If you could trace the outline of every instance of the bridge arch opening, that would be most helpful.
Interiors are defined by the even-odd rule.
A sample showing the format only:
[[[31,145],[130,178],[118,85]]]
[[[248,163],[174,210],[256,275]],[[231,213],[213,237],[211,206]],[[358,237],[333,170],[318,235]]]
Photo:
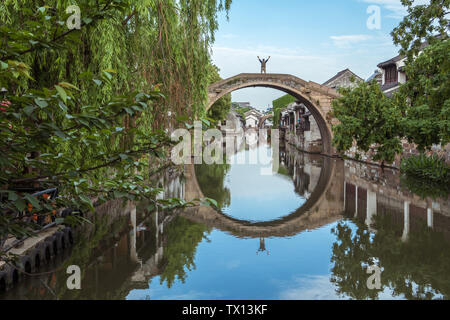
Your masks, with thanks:
[[[341,208],[330,207],[328,203],[331,194],[335,194],[336,186],[341,186],[343,182],[336,178],[336,163],[330,157],[323,157],[324,162],[314,189],[309,197],[298,209],[283,217],[273,220],[260,222],[256,222],[235,218],[226,214],[220,210],[207,206],[193,207],[183,211],[182,216],[192,221],[198,222],[223,231],[228,232],[236,236],[246,238],[265,238],[285,236],[293,236],[303,231],[316,228],[335,221],[342,211]],[[204,198],[205,196],[199,182],[195,168],[195,164],[185,165],[185,172],[187,179],[187,183],[186,187],[188,198]]]
[[[291,95],[300,103],[304,104],[314,118],[318,126],[322,140],[322,153],[328,155],[335,155],[332,145],[332,134],[331,125],[327,120],[327,111],[315,101],[309,97],[316,90],[322,95],[331,99],[339,96],[335,91],[317,84],[313,85],[305,81],[290,75],[241,74],[237,76],[227,79],[211,85],[209,89],[209,101],[207,107],[207,111],[221,98],[228,94],[241,89],[256,87],[261,87],[275,89]],[[327,106],[329,111],[331,106]]]

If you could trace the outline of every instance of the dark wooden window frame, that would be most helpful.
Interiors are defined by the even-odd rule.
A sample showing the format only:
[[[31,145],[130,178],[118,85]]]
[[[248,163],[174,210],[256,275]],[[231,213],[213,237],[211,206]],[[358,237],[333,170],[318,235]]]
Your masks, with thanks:
[[[391,65],[385,68],[385,83],[397,83],[398,81],[398,73],[397,66],[395,65]]]

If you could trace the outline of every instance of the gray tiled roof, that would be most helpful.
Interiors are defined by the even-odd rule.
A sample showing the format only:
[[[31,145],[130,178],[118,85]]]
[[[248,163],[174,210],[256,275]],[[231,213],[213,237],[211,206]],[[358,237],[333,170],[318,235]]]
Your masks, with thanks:
[[[383,68],[396,63],[404,58],[404,56],[400,55],[399,55],[395,57],[379,64],[378,65],[379,68]]]
[[[350,70],[350,69],[347,68],[347,69],[341,71],[335,75],[335,76],[323,83],[325,86],[329,83],[337,79],[343,75],[347,72],[349,72],[358,79],[363,80],[362,78],[361,78]]]

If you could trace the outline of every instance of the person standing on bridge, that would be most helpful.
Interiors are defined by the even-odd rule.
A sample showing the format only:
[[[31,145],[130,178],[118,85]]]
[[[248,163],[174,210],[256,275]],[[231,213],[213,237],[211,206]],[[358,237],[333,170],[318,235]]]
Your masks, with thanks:
[[[260,61],[261,65],[261,73],[267,74],[266,73],[266,67],[267,63],[271,57],[270,55],[267,59],[262,59],[262,61],[258,55],[258,60]]]

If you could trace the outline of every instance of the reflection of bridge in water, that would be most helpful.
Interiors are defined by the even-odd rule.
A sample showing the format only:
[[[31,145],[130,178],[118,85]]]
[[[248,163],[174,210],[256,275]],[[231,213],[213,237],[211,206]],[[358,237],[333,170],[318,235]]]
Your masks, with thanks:
[[[402,238],[406,241],[412,232],[424,223],[437,232],[442,232],[447,240],[450,241],[450,200],[446,199],[433,202],[425,200],[399,189],[400,182],[398,172],[394,170],[381,170],[381,168],[352,161],[346,161],[298,152],[292,147],[286,145],[286,150],[280,152],[281,161],[288,170],[298,194],[304,195],[307,200],[303,206],[286,217],[275,221],[260,223],[252,223],[232,218],[209,207],[190,208],[179,213],[183,218],[244,238],[258,238],[262,241],[260,251],[265,251],[264,238],[294,236],[304,231],[312,230],[340,220],[345,215],[370,226],[376,214],[381,215],[389,214],[394,217],[393,224],[403,229]],[[155,214],[154,223],[156,233],[151,237],[156,237],[151,255],[144,259],[143,251],[136,251],[136,232],[139,228],[134,227],[130,237],[130,256],[140,264],[131,277],[132,286],[148,287],[148,279],[158,275],[164,267],[160,264],[163,260],[164,248],[167,244],[164,240],[164,226],[171,223],[169,216]],[[178,176],[162,179],[162,186],[166,191],[166,197],[174,196],[183,197],[188,200],[204,196],[198,183],[193,165],[186,165],[184,183]]]
[[[307,199],[303,206],[292,213],[278,220],[256,223],[232,218],[210,207],[205,206],[192,208],[183,211],[181,215],[191,220],[232,234],[239,237],[252,238],[283,237],[295,235],[303,231],[315,229],[339,220],[344,210],[343,187],[343,163],[331,158],[295,152],[287,154],[281,153],[282,160],[293,169],[293,180],[296,185],[297,192],[305,194]],[[185,165],[186,184],[185,189],[187,201],[197,198],[205,198],[196,177],[194,165]],[[316,172],[310,176],[317,177],[316,183],[312,183],[315,187],[305,190],[301,185],[309,175],[304,174],[304,169]]]
[[[258,252],[266,250],[263,238],[276,237],[290,237],[307,230],[318,228],[337,221],[342,218],[344,214],[352,219],[369,225],[373,222],[375,214],[382,215],[389,214],[394,218],[392,223],[403,230],[399,236],[406,241],[412,237],[419,225],[425,223],[435,231],[443,233],[446,239],[450,241],[450,200],[427,201],[399,189],[400,182],[398,172],[393,170],[386,170],[352,161],[346,161],[302,153],[288,146],[285,152],[280,152],[281,160],[289,172],[289,178],[292,178],[296,191],[307,198],[305,205],[291,214],[277,221],[253,224],[231,218],[209,207],[192,208],[178,213],[189,220],[230,233],[238,237],[260,238],[261,247]],[[151,220],[140,222],[135,206],[130,208],[131,228],[119,245],[112,248],[114,254],[104,256],[127,256],[132,264],[121,282],[117,280],[118,291],[126,293],[133,289],[140,288],[145,289],[149,287],[149,280],[161,274],[165,268],[165,251],[170,241],[164,231],[173,221],[174,215],[157,212],[152,215]],[[193,165],[185,166],[185,180],[176,174],[165,174],[161,177],[159,186],[165,189],[164,197],[177,197],[189,200],[203,195],[198,183]],[[101,265],[112,262],[108,274],[118,268],[114,259],[103,259]],[[124,250],[121,255],[117,250]]]
[[[399,188],[400,180],[397,170],[389,170],[352,161],[346,161],[302,153],[288,146],[285,151],[280,152],[281,161],[288,170],[286,177],[292,179],[296,192],[304,196],[307,200],[303,207],[283,218],[275,221],[262,223],[252,223],[231,218],[208,207],[191,208],[173,214],[162,212],[154,212],[150,217],[142,206],[129,203],[125,209],[120,201],[111,201],[98,208],[96,215],[96,225],[89,227],[92,231],[88,239],[104,234],[95,249],[90,249],[90,244],[86,241],[87,252],[82,251],[84,260],[67,261],[72,264],[79,264],[83,271],[83,290],[81,294],[84,299],[108,299],[112,297],[125,298],[132,289],[148,289],[150,280],[162,275],[169,269],[167,266],[170,259],[170,245],[178,240],[169,237],[170,228],[178,222],[177,215],[211,228],[215,228],[239,237],[260,238],[260,251],[267,251],[265,238],[294,236],[304,231],[321,227],[337,221],[345,215],[355,222],[371,225],[377,215],[390,215],[398,237],[408,242],[415,239],[418,230],[425,225],[444,235],[446,241],[450,242],[450,199],[433,200],[424,200]],[[189,200],[202,196],[193,165],[185,167],[185,179],[176,171],[167,170],[158,177],[157,184],[166,191],[160,196],[166,198],[175,197]],[[65,282],[66,276],[49,274],[46,283],[62,298],[73,298],[74,291],[68,291]],[[36,278],[32,283],[37,289],[42,289],[41,278]],[[65,280],[52,285],[52,278]],[[28,287],[23,287],[22,291],[30,291]],[[39,295],[29,296],[35,298],[43,298]],[[377,231],[374,227],[368,230]],[[101,288],[109,288],[105,292]]]
[[[399,237],[406,241],[419,226],[425,224],[437,232],[443,233],[446,239],[450,242],[450,199],[435,201],[425,200],[399,189],[400,182],[398,172],[394,170],[382,170],[378,167],[352,161],[344,161],[316,155],[311,155],[299,152],[287,145],[286,150],[280,152],[281,161],[288,170],[297,192],[305,196],[307,200],[303,206],[288,216],[275,221],[255,224],[231,218],[209,207],[190,208],[177,213],[189,220],[230,233],[238,237],[260,238],[262,246],[259,251],[265,251],[264,238],[294,236],[304,231],[315,229],[337,221],[346,216],[371,226],[375,215],[390,215],[394,218],[392,223],[403,230]],[[163,231],[172,223],[173,215],[157,212],[152,215],[151,219],[140,222],[135,206],[129,208],[131,226],[124,243],[114,248],[114,252],[123,248],[123,256],[129,257],[134,266],[126,281],[122,282],[120,291],[126,292],[133,288],[149,288],[148,279],[161,275],[164,269],[164,252],[169,240]],[[185,180],[177,174],[164,173],[159,180],[159,186],[166,190],[162,198],[176,197],[188,200],[204,196],[195,175],[194,165],[187,165],[184,170]],[[112,265],[110,271],[114,270]]]
[[[307,200],[305,204],[294,212],[278,220],[256,223],[236,219],[228,216],[210,207],[196,207],[183,211],[181,215],[191,220],[232,234],[239,237],[257,238],[293,236],[303,231],[315,229],[339,220],[344,215],[361,219],[373,230],[372,226],[376,214],[384,214],[388,212],[396,217],[396,222],[403,224],[403,239],[407,239],[411,228],[417,225],[419,220],[425,221],[427,225],[437,231],[446,229],[450,222],[450,208],[448,199],[436,201],[426,200],[400,189],[400,179],[398,171],[384,169],[353,161],[348,161],[298,152],[292,146],[286,146],[286,152],[280,152],[281,161],[289,170],[289,174],[295,186],[296,192],[304,196]],[[185,165],[185,172],[186,179],[185,192],[186,200],[205,197],[195,175],[194,165]],[[445,224],[442,228],[436,224],[435,219]]]

